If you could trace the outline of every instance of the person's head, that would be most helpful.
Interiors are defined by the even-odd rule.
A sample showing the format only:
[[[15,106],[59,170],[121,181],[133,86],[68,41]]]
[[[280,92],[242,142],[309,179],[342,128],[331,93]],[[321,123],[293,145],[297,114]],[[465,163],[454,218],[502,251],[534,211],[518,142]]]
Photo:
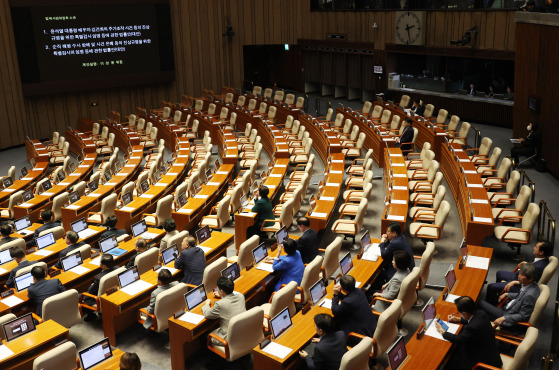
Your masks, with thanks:
[[[118,222],[118,219],[116,215],[111,215],[106,219],[105,224],[105,226],[109,228],[115,228]]]
[[[474,301],[471,297],[467,296],[462,296],[454,300],[458,311],[462,317],[467,318],[471,317],[475,312],[476,308],[476,305]]]
[[[79,237],[77,233],[73,231],[69,231],[66,233],[65,240],[66,244],[68,245],[72,245],[77,243],[79,239]]]
[[[507,93],[511,94],[510,93],[512,92],[512,88],[509,86],[507,86],[506,89]]]
[[[136,252],[140,253],[146,251],[147,249],[147,245],[148,245],[146,240],[142,238],[138,238],[135,244],[135,248]]]
[[[15,247],[10,249],[10,256],[14,259],[19,263],[21,260],[25,259],[26,254],[24,249],[20,247]]]
[[[291,255],[295,254],[297,250],[297,242],[294,240],[290,238],[287,239],[283,241],[283,248],[286,253],[286,254]]]
[[[531,132],[536,132],[538,130],[539,126],[537,122],[533,121],[527,126],[527,130]]]
[[[222,296],[221,292],[222,292],[226,295],[233,293],[234,289],[234,283],[231,279],[222,276],[217,279],[217,286],[220,292],[219,292],[221,297]]]
[[[265,186],[260,186],[259,189],[259,196],[263,198],[268,198],[269,192],[269,188]]]
[[[473,89],[475,88],[475,86],[473,82],[471,83],[470,84],[470,88]]]
[[[45,278],[46,274],[44,267],[40,266],[36,266],[31,269],[31,274],[34,279],[35,282],[39,281]]]
[[[520,269],[518,277],[518,281],[524,286],[530,285],[534,280],[536,276],[537,271],[536,268],[533,263],[525,263],[520,266]]]
[[[529,11],[530,9],[530,11],[535,9],[535,1],[533,0],[528,0],[525,6]]]
[[[158,284],[164,286],[170,284],[172,281],[172,276],[171,272],[167,269],[161,269],[161,270],[158,275]]]
[[[401,235],[401,227],[399,223],[397,222],[392,222],[388,224],[386,234],[388,239],[391,240],[396,237],[400,235]]]
[[[419,98],[416,98],[414,101],[414,106],[419,106],[421,101]]]
[[[410,264],[410,255],[405,251],[402,250],[398,250],[394,252],[393,259],[393,265],[396,269],[400,270],[404,270],[409,268]]]
[[[189,248],[197,246],[196,245],[196,239],[193,237],[189,235],[185,237],[182,242],[182,249],[185,250]]]
[[[352,292],[355,288],[355,284],[356,282],[354,277],[346,274],[347,275],[342,276],[339,283],[342,289],[347,293],[348,293]]]
[[[538,242],[534,247],[533,253],[536,258],[545,258],[551,256],[553,252],[553,246],[548,242]]]
[[[141,362],[137,354],[135,353],[131,353],[127,352],[122,355],[122,356],[120,360],[119,366],[121,370],[140,370],[141,368]]]
[[[494,89],[492,85],[489,85],[489,91],[492,92],[494,91]]]
[[[12,232],[13,230],[10,224],[6,223],[5,223],[0,226],[0,232],[3,237],[9,236]]]
[[[314,317],[315,328],[318,335],[323,336],[333,333],[335,330],[335,326],[333,318],[331,315],[323,313],[319,314],[316,314]]]
[[[303,231],[307,230],[310,226],[310,221],[307,217],[303,216],[297,220],[297,225],[298,225],[300,230]]]
[[[100,262],[100,266],[102,270],[109,269],[113,267],[114,263],[114,259],[113,255],[109,254],[103,254],[101,257]]]
[[[167,232],[171,232],[175,230],[176,230],[176,224],[174,220],[175,219],[170,218],[163,221],[163,229]]]
[[[410,118],[406,118],[405,121],[407,126],[411,126],[413,124],[413,120]]]
[[[40,214],[41,219],[46,223],[51,221],[53,215],[52,210],[48,209],[44,209],[46,210],[42,210]]]

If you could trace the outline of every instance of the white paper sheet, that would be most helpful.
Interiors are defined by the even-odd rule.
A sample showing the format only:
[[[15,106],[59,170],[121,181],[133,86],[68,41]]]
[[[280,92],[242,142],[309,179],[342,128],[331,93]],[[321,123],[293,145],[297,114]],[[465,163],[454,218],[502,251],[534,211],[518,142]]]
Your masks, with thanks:
[[[329,197],[323,196],[319,198],[319,200],[326,201],[334,201],[335,199],[335,197]]]
[[[331,171],[333,170],[329,171],[329,173],[334,174],[340,174],[343,172],[341,171]]]
[[[273,272],[273,265],[269,263],[266,263],[262,262],[256,266],[256,269],[262,270],[264,271]]]
[[[487,204],[489,203],[488,200],[480,199],[472,199],[471,202],[473,204]]]
[[[313,212],[311,215],[311,216],[318,217],[327,217],[327,213]]]
[[[25,177],[20,180],[30,181],[33,180],[33,177]]]
[[[33,206],[33,204],[29,203],[22,203],[18,205],[20,206],[18,207],[23,207],[25,208]]]
[[[99,256],[94,259],[89,261],[89,263],[95,265],[100,266],[100,262],[101,256]]]
[[[270,342],[262,351],[282,359],[286,357],[292,350],[293,349],[284,346],[275,342]]]
[[[83,274],[91,270],[83,266],[79,265],[67,271],[75,273],[79,275]]]
[[[324,299],[319,305],[320,307],[324,307],[330,309],[332,308],[332,300],[330,299]]]
[[[460,297],[459,295],[449,294],[448,294],[446,299],[444,300],[447,302],[454,303],[456,299]]]
[[[193,209],[184,209],[182,208],[177,211],[178,213],[191,214],[193,211]]]
[[[67,209],[76,210],[82,207],[79,205],[75,205],[71,204],[73,205],[69,205],[66,207]]]
[[[226,171],[217,171],[216,174],[228,175],[227,174],[229,173]]]
[[[270,174],[269,177],[275,177],[280,178],[284,175],[280,174]]]
[[[0,360],[2,360],[11,356],[14,355],[14,352],[7,347],[6,345],[0,345]]]
[[[54,252],[50,250],[46,250],[42,249],[41,250],[37,250],[34,254],[42,256],[48,256],[52,254],[53,252],[54,254]]]
[[[152,194],[141,194],[143,195],[139,195],[141,196],[139,197],[146,198],[150,199],[154,197],[154,195]]]
[[[103,185],[110,186],[116,186],[117,184],[112,182],[108,182]]]
[[[8,297],[1,300],[2,303],[10,307],[13,307],[23,302],[23,300],[18,297],[14,295],[12,295]]]
[[[87,195],[90,197],[94,197],[96,198],[101,196],[103,194],[101,193],[91,193]]]
[[[186,312],[186,313],[182,315],[179,319],[181,321],[183,321],[197,325],[198,324],[204,319],[204,316],[190,312]]]
[[[46,196],[51,196],[54,194],[50,192],[44,192],[39,195]]]
[[[4,269],[0,267],[0,274],[3,274],[8,273],[8,270]]]
[[[388,220],[403,221],[404,221],[405,217],[403,216],[393,215],[389,215],[385,218]]]
[[[165,187],[169,185],[168,183],[157,183],[153,186],[158,186]]]
[[[126,206],[119,209],[122,211],[131,212],[135,210],[135,208],[134,207],[130,207]]]
[[[393,177],[398,178],[405,178],[408,176],[405,174],[394,174]]]
[[[221,184],[218,182],[208,182],[207,185],[212,186],[218,186]]]
[[[446,341],[438,331],[437,331],[435,323],[433,322],[429,327],[426,332],[425,334],[432,337],[445,341]],[[450,323],[443,320],[448,326],[449,327],[448,332],[455,334],[460,326],[459,324]]]
[[[206,195],[198,194],[193,197],[195,198],[202,199],[206,199],[210,196],[208,195]]]
[[[128,164],[124,165],[124,167],[131,168],[133,168],[137,166],[138,165],[132,164]]]
[[[392,199],[391,202],[393,204],[406,204],[407,202],[406,200]]]
[[[393,188],[391,189],[396,190],[408,190],[408,187],[404,186],[393,186]]]
[[[178,176],[178,173],[175,173],[169,172],[165,175],[170,176]]]
[[[121,291],[132,296],[137,294],[153,286],[153,285],[147,282],[142,280],[139,280],[121,289]]]
[[[464,173],[469,174],[477,174],[477,171],[471,170],[465,170]]]
[[[78,234],[81,239],[83,239],[95,234],[97,231],[87,228],[89,229],[85,229],[79,232]]]
[[[25,229],[19,231],[16,233],[18,233],[25,236],[33,234],[35,232]]]
[[[157,233],[145,232],[139,235],[145,239],[152,239],[158,236],[158,234]]]
[[[334,183],[326,183],[325,186],[332,187],[338,187],[342,184]]]
[[[256,213],[252,212],[242,212],[242,214],[248,216],[248,217],[252,217],[256,215]]]
[[[466,263],[466,267],[481,269],[487,270],[489,266],[490,260],[489,258],[468,255],[467,261]]]
[[[406,165],[403,163],[392,163],[391,166],[394,167],[403,167]]]
[[[468,182],[467,187],[474,188],[481,188],[484,186],[481,184],[475,184],[469,183]]]
[[[13,189],[7,188],[9,189],[5,189],[2,191],[7,192],[13,192],[17,189]]]
[[[365,249],[362,259],[371,261],[375,262],[381,254],[381,249],[380,251],[379,243],[373,243]]]
[[[204,246],[197,246],[204,251],[204,254],[208,253],[212,248]]]
[[[476,222],[482,222],[489,223],[493,223],[493,219],[489,218],[479,217],[473,217],[473,221]]]

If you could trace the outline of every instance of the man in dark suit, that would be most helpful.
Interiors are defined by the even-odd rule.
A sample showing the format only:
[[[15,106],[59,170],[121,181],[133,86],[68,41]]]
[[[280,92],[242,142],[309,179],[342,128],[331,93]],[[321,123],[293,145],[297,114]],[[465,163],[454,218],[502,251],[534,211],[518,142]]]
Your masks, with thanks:
[[[414,131],[412,126],[413,122],[410,118],[406,118],[405,123],[406,125],[402,134],[400,137],[396,138],[396,146],[400,147],[402,151],[409,151],[413,150],[413,144],[411,144],[414,135]],[[411,143],[409,144],[403,144],[405,143]]]
[[[22,268],[36,263],[35,261],[31,262],[26,260],[26,254],[23,248],[19,247],[10,249],[10,256],[19,264],[11,270],[8,278],[6,284],[7,288],[13,288],[15,285],[15,281],[14,281],[17,271]]]
[[[498,347],[494,335],[494,331],[488,316],[482,310],[476,310],[476,305],[472,298],[467,296],[463,296],[456,299],[455,303],[460,316],[451,316],[447,321],[465,325],[458,335],[447,332],[435,321],[436,329],[442,334],[443,338],[456,345],[455,350],[445,369],[467,370],[472,369],[476,363],[480,362],[500,368],[502,364]]]
[[[344,331],[346,335],[353,332],[371,337],[373,337],[377,323],[377,319],[373,314],[364,292],[354,286],[356,282],[354,277],[350,275],[343,275],[339,283],[335,285],[333,289],[334,295],[332,299],[332,312],[336,321],[339,325],[340,329]]]
[[[313,261],[315,257],[319,254],[318,247],[318,237],[317,233],[314,229],[310,228],[310,222],[308,218],[303,216],[297,220],[297,224],[302,234],[297,241],[297,249],[300,251],[303,263],[307,264]]]
[[[129,268],[135,265],[135,260],[138,255],[146,251],[147,249],[147,245],[148,245],[146,240],[142,238],[138,238],[135,244],[135,248],[136,254],[131,257],[129,261],[126,265],[127,266],[124,267]]]
[[[411,108],[411,111],[415,113],[417,115],[422,116],[425,110],[425,106],[421,104],[421,100],[419,99],[415,99],[413,104]]]
[[[538,286],[534,281],[536,274],[536,267],[531,263],[524,263],[520,268],[518,279],[521,285],[520,293],[503,293],[499,298],[499,302],[503,301],[507,297],[509,300],[504,307],[496,307],[485,301],[480,301],[480,308],[487,313],[490,319],[494,320],[494,325],[511,328],[518,322],[528,321],[533,311],[536,301],[540,294],[540,290]]]
[[[487,289],[486,300],[491,304],[496,305],[498,301],[498,297],[504,289],[504,292],[519,293],[521,284],[518,280],[519,270],[519,266],[515,272],[505,271],[501,270],[496,273],[496,282],[488,285]],[[553,246],[547,242],[539,242],[533,247],[534,261],[533,263],[536,268],[535,282],[539,282],[541,276],[545,268],[549,262],[549,256],[551,256],[553,252]],[[520,262],[523,264],[527,262]]]
[[[73,231],[68,231],[65,237],[65,241],[67,245],[67,247],[60,252],[59,255],[59,261],[54,265],[58,268],[62,268],[61,260],[73,251],[82,246],[86,243],[82,242],[78,243],[79,237],[77,233]]]
[[[100,235],[100,240],[104,239],[108,237],[114,236],[117,238],[127,233],[126,232],[125,230],[117,229],[116,226],[118,222],[118,218],[114,215],[110,215],[106,220],[104,225],[108,229]]]
[[[39,235],[42,231],[48,230],[55,227],[61,226],[60,222],[56,221],[52,221],[53,214],[51,210],[49,209],[44,209],[46,210],[42,210],[40,214],[40,218],[42,219],[44,224],[35,230],[33,237],[33,238],[28,244],[28,246],[32,246],[35,245],[35,240]]]
[[[36,266],[32,268],[31,273],[34,282],[28,287],[28,295],[29,299],[35,302],[37,308],[36,312],[39,317],[42,317],[42,306],[44,301],[48,298],[64,291],[67,289],[62,284],[59,279],[52,279],[46,280],[46,270],[41,266]]]
[[[15,240],[19,238],[9,236],[13,233],[13,229],[11,225],[7,223],[5,223],[0,226],[0,233],[2,237],[0,240],[0,245],[1,245]]]
[[[316,314],[314,318],[315,327],[318,338],[313,338],[312,342],[316,344],[313,356],[309,356],[305,349],[299,352],[300,356],[305,360],[307,367],[311,370],[335,370],[339,369],[343,355],[347,352],[345,333],[342,331],[336,331],[334,321],[332,316],[328,314]]]
[[[114,270],[114,259],[113,255],[108,254],[104,254],[101,256],[100,263],[101,272],[96,276],[93,283],[88,287],[87,293],[96,296],[100,296],[99,292],[100,282],[103,277]],[[86,308],[82,308],[85,314],[84,321],[89,322],[96,320],[98,317],[94,312]],[[91,297],[87,297],[83,301],[89,305],[95,305],[95,300]],[[106,292],[101,292],[102,295]]]
[[[383,269],[380,275],[375,281],[375,286],[379,284],[381,286],[390,280],[396,271],[392,263],[395,250],[402,250],[408,253],[410,260],[409,270],[411,271],[415,266],[412,250],[407,240],[401,231],[401,225],[397,222],[390,222],[387,227],[386,233],[381,236],[381,242],[379,246],[381,251],[381,256],[383,260]]]
[[[174,267],[183,270],[184,277],[180,281],[186,284],[196,285],[196,286],[202,283],[203,275],[206,265],[204,254],[204,251],[196,245],[196,240],[191,236],[186,236],[182,242],[182,251],[175,261]]]

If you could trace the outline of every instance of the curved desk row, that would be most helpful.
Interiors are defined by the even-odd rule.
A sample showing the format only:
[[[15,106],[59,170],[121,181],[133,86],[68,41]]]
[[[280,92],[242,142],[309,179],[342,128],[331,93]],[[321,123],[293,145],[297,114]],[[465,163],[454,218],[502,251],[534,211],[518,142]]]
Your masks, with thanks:
[[[384,148],[384,161],[385,165],[383,169],[384,175],[387,198],[385,204],[381,225],[381,230],[384,231],[389,223],[395,221],[399,222],[404,231],[408,212],[409,188],[407,170],[405,164],[404,156],[399,148]]]

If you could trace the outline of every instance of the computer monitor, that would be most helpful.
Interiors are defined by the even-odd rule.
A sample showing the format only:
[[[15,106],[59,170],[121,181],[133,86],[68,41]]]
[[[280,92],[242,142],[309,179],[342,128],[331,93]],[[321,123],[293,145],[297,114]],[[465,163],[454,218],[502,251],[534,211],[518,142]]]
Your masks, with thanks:
[[[78,352],[79,357],[83,370],[87,370],[104,361],[112,357],[112,352],[108,337]]]
[[[313,194],[309,199],[309,205],[310,205],[308,213],[311,214],[314,210],[316,206],[316,196]]]
[[[22,197],[24,202],[30,201],[34,197],[33,193],[31,189],[29,189],[24,192],[23,191]]]
[[[133,198],[132,192],[128,191],[122,195],[121,200],[123,205],[126,205],[132,202]]]
[[[194,288],[187,293],[185,295],[185,299],[187,307],[189,311],[193,310],[194,308],[204,302],[207,298],[204,286],[203,284],[202,284]]]
[[[27,176],[28,172],[27,168],[25,167],[24,166],[21,170],[21,173],[22,177],[23,177]]]
[[[142,181],[140,185],[140,189],[142,194],[148,191],[149,189],[149,184],[147,179],[143,181]]]
[[[194,184],[194,195],[198,194],[201,190],[202,189],[202,185],[200,181],[201,180],[197,180]]]
[[[211,237],[211,231],[209,227],[210,226],[205,226],[202,228],[197,230],[196,233],[196,238],[198,242],[198,244],[202,244],[205,241]]]
[[[252,250],[253,255],[255,263],[255,265],[258,264],[268,256],[267,248],[265,243],[262,243]]]
[[[176,244],[173,244],[173,245],[163,250],[161,254],[162,254],[163,262],[165,264],[167,264],[171,262],[176,259],[179,253]]]
[[[161,175],[159,171],[155,171],[153,175],[153,181],[154,179],[153,183],[158,183],[161,178]]]
[[[396,342],[389,348],[387,352],[389,363],[390,370],[395,370],[399,369],[402,364],[403,364],[407,357],[407,353],[405,345],[404,336],[399,336]]]
[[[278,230],[276,234],[277,242],[278,244],[282,244],[288,237],[288,232],[285,226],[284,226]]]
[[[70,204],[72,204],[76,202],[80,199],[80,196],[78,192],[76,191],[69,193],[69,200]]]
[[[327,293],[325,284],[323,280],[319,279],[310,289],[311,299],[312,297],[313,306],[316,306],[320,300],[325,297]]]
[[[96,190],[97,190],[98,186],[98,181],[94,180],[91,180],[87,185],[91,193],[92,192]]]
[[[11,177],[4,177],[2,180],[2,182],[4,186],[4,188],[8,188],[13,185],[13,181]]]
[[[7,343],[26,334],[35,330],[36,328],[33,318],[32,313],[28,313],[20,317],[7,322],[2,325],[5,336]]]
[[[451,264],[445,276],[446,285],[447,289],[447,293],[451,293],[456,283],[456,276],[454,268],[453,264],[452,266]]]
[[[28,288],[33,282],[33,278],[30,271],[26,273],[15,277],[15,286],[18,292],[20,292]]]
[[[9,249],[5,249],[1,251],[0,252],[0,265],[4,264],[13,260],[13,257],[11,257]]]
[[[115,173],[119,173],[120,172],[122,168],[122,164],[120,162],[116,162],[115,167]]]
[[[352,260],[351,253],[348,252],[340,261],[340,265],[342,274],[345,275],[353,268],[353,264]]]
[[[52,184],[49,179],[45,180],[42,184],[42,188],[44,192],[45,192],[51,189],[52,188]]]
[[[422,310],[423,319],[424,323],[424,330],[427,330],[431,324],[436,318],[437,313],[436,312],[436,308],[435,303],[433,298],[431,297],[426,304]]]
[[[58,181],[60,182],[64,181],[64,180],[66,177],[64,171],[59,171],[57,175]]]
[[[104,178],[105,182],[109,182],[110,181],[112,177],[110,172],[109,171],[105,171],[104,174]]]
[[[220,166],[220,163],[218,159],[216,159],[214,164],[216,172],[219,168]]]
[[[178,196],[177,201],[178,208],[182,208],[186,203],[187,201],[186,192],[185,192],[183,193],[182,193]]]
[[[137,237],[143,233],[147,231],[147,226],[145,222],[145,220],[140,220],[140,221],[132,225],[132,227],[131,227],[134,237]]]
[[[32,225],[29,216],[25,216],[21,218],[16,220],[14,223],[16,231],[19,231],[25,229],[30,226]]]
[[[61,263],[65,272],[79,265],[83,264],[83,261],[81,257],[81,253],[79,251],[76,253],[74,253],[66,256],[61,259]]]
[[[81,218],[81,219],[75,221],[71,223],[71,227],[74,232],[79,233],[79,232],[88,228],[88,226],[85,218]]]
[[[118,247],[118,242],[115,236],[113,235],[106,238],[105,238],[99,242],[100,248],[102,253],[106,253],[110,251],[112,249]]]
[[[53,232],[51,232],[36,238],[36,244],[39,249],[42,249],[54,244],[55,244],[56,241]]]
[[[270,324],[272,332],[274,339],[276,339],[282,334],[289,329],[292,325],[292,323],[288,307],[287,307],[275,316],[270,320]]]
[[[131,284],[140,279],[140,277],[138,273],[137,266],[134,266],[117,275],[118,276],[119,284],[121,289]]]
[[[68,166],[68,169],[69,173],[73,173],[75,171],[76,167],[74,163],[70,163]]]
[[[211,179],[212,175],[212,173],[211,168],[208,167],[205,174],[206,175],[206,179],[208,180]]]
[[[362,249],[370,245],[371,244],[371,240],[369,231],[367,229],[364,234],[361,238]]]
[[[239,266],[237,262],[234,262],[234,263],[227,267],[221,271],[221,275],[230,279],[234,281],[240,277],[240,270]]]
[[[249,202],[248,201],[248,194],[244,194],[241,198],[240,203],[243,207],[246,207],[247,206]]]

